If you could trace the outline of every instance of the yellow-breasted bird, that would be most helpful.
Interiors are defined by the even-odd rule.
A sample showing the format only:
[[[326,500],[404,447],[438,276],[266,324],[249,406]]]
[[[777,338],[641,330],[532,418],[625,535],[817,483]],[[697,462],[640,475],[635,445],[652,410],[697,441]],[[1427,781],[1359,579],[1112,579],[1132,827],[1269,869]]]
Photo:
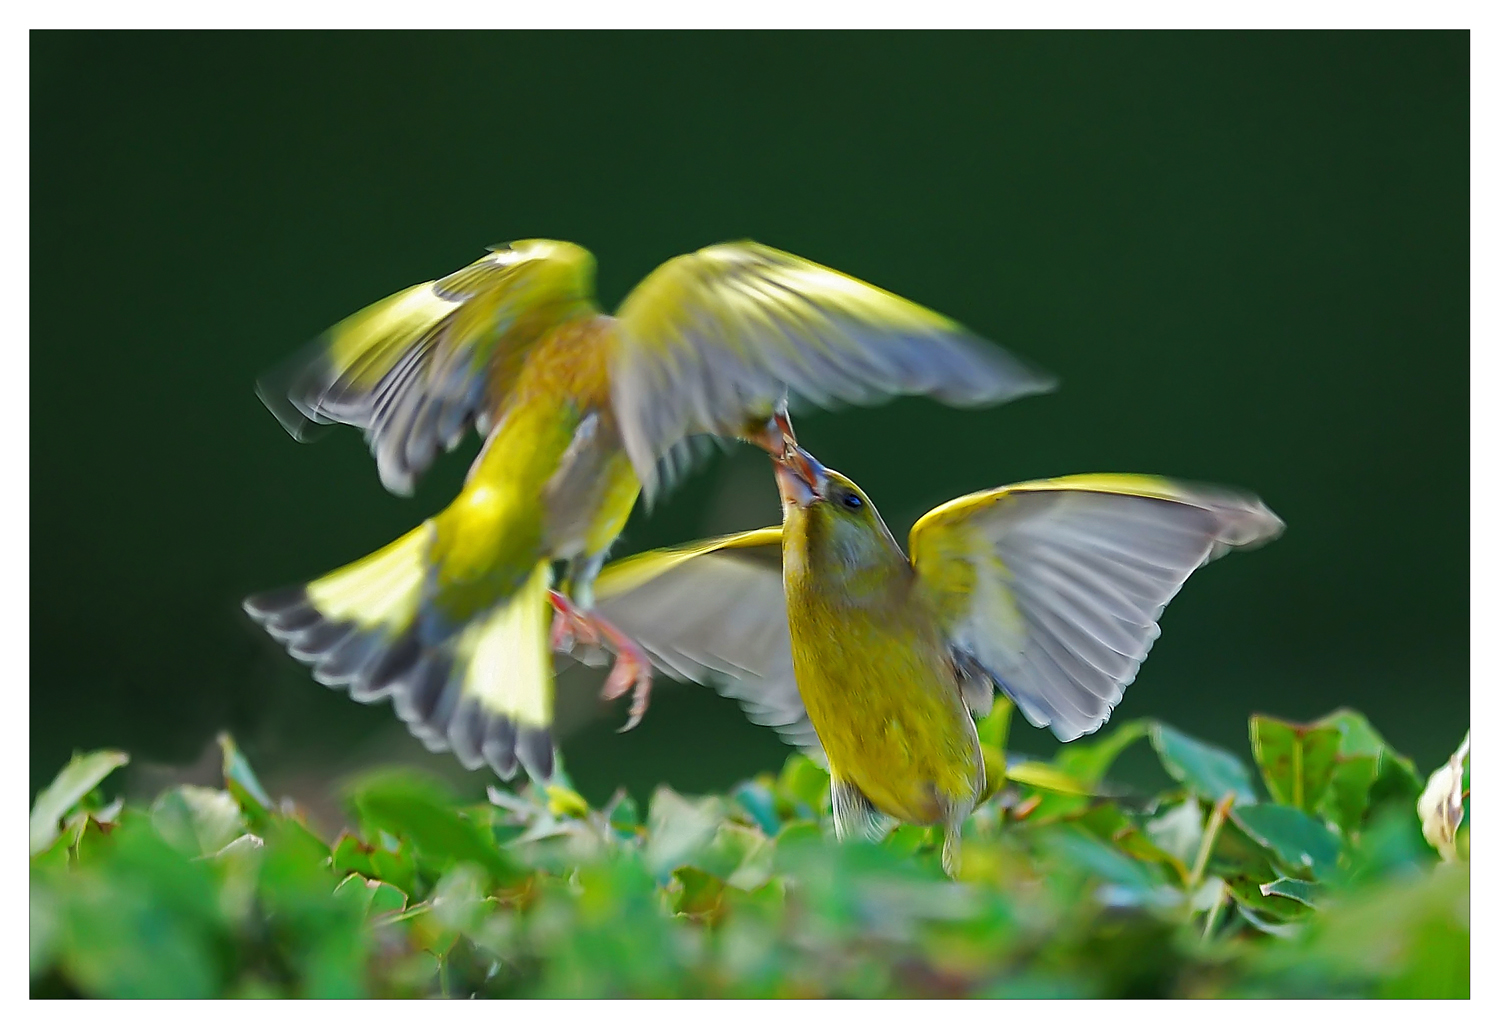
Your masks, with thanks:
[[[518,759],[535,778],[552,773],[552,674],[547,627],[548,603],[556,609],[552,645],[565,649],[573,639],[606,643],[618,657],[603,690],[611,698],[633,691],[629,728],[644,713],[651,663],[629,637],[592,610],[592,582],[640,494],[659,488],[659,463],[696,434],[742,435],[753,440],[783,394],[814,404],[868,403],[897,394],[921,394],[955,405],[990,404],[1051,387],[1050,379],[940,315],[856,279],[751,241],[710,247],[663,263],[629,294],[613,317],[601,313],[593,299],[594,259],[585,249],[566,242],[530,240],[499,247],[457,273],[395,293],[334,327],[260,395],[296,437],[311,424],[343,423],[363,429],[387,489],[406,494],[442,448],[453,449],[473,425],[486,439],[461,492],[447,508],[378,552],[301,586],[250,597],[245,609],[322,681],[365,703],[389,696],[397,713],[432,750],[450,750],[469,769],[488,763],[501,777],[513,775]],[[568,562],[564,588],[552,590],[552,562]]]
[[[1267,542],[1283,530],[1281,521],[1257,499],[1143,475],[1076,475],[1017,484],[960,497],[925,514],[910,531],[908,559],[863,491],[789,440],[775,470],[784,508],[784,524],[623,559],[604,568],[596,586],[599,608],[638,640],[667,673],[712,684],[741,699],[755,720],[775,726],[792,743],[823,747],[831,776],[834,824],[839,835],[877,832],[880,812],[905,822],[944,826],[944,867],[956,869],[961,824],[986,791],[986,768],[972,715],[987,712],[998,687],[1030,721],[1066,741],[1094,731],[1108,718],[1156,638],[1159,614],[1194,569],[1228,549]]]

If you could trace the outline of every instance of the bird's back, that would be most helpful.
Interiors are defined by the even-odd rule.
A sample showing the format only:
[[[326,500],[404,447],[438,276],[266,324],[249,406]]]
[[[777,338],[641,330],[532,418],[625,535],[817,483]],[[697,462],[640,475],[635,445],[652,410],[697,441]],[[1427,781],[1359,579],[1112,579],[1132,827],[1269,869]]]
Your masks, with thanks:
[[[574,519],[589,528],[602,521],[623,523],[635,494],[617,483],[623,451],[617,463],[609,460],[607,351],[610,319],[601,317],[571,321],[555,328],[536,344],[493,419],[493,427],[457,499],[434,519],[436,530],[432,554],[439,590],[451,619],[468,618],[476,608],[522,583],[539,561],[563,556],[558,540],[574,531],[559,523]],[[617,511],[623,492],[629,496],[623,514]],[[554,497],[560,491],[568,494],[568,503]]]

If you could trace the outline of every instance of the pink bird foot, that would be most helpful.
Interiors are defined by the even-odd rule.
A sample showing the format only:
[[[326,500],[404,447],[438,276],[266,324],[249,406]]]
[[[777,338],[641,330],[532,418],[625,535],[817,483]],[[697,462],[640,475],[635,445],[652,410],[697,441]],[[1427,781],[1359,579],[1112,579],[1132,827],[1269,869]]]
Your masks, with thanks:
[[[582,611],[560,592],[553,590],[548,595],[555,612],[551,633],[551,645],[554,651],[569,651],[577,642],[593,648],[603,644],[615,654],[615,662],[600,693],[604,700],[614,700],[630,692],[631,701],[627,723],[618,731],[625,732],[639,725],[648,706],[652,682],[652,668],[649,657],[641,646],[606,619],[596,613]]]

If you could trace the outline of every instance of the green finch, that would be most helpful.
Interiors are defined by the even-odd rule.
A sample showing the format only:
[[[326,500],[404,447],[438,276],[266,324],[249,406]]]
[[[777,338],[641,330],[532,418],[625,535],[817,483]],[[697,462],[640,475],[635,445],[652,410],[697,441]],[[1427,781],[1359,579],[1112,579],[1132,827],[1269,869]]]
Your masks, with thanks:
[[[713,684],[740,700],[750,716],[803,747],[821,744],[830,771],[834,825],[839,836],[878,833],[882,814],[908,823],[943,826],[945,868],[956,871],[962,822],[987,792],[988,773],[972,715],[987,712],[998,688],[1037,726],[1047,726],[1064,742],[1094,731],[1111,715],[1156,637],[1160,613],[1194,569],[1231,548],[1260,544],[1280,534],[1284,524],[1258,500],[1214,488],[1191,486],[1144,475],[1078,475],[1022,483],[960,497],[925,514],[911,530],[907,556],[859,486],[823,465],[788,437],[775,471],[784,511],[783,525],[631,557],[605,567],[596,585],[599,609],[642,644],[662,669],[675,676]]]
[[[661,486],[660,467],[691,438],[708,434],[759,439],[759,429],[783,394],[820,405],[918,393],[955,405],[987,405],[1051,387],[1049,379],[940,315],[849,276],[753,242],[719,245],[670,260],[642,281],[610,317],[593,301],[593,256],[570,242],[530,240],[499,247],[463,270],[390,296],[335,326],[260,395],[295,436],[312,424],[343,423],[363,430],[386,488],[405,494],[441,450],[456,447],[471,427],[486,438],[461,491],[448,507],[381,550],[304,585],[252,596],[245,609],[321,681],[364,703],[388,698],[412,732],[433,750],[451,750],[463,765],[511,776],[519,763],[543,780],[553,771],[551,650],[576,640],[605,645],[617,655],[603,692],[609,698],[632,694],[629,728],[644,712],[651,680],[649,659],[628,635],[593,610],[593,581],[643,489],[649,496]],[[565,581],[553,590],[552,563],[565,562]]]

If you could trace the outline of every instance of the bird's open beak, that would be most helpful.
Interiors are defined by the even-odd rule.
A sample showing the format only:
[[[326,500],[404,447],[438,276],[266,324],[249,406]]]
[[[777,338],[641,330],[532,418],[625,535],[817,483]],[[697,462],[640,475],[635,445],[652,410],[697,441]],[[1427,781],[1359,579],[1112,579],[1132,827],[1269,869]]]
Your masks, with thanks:
[[[778,487],[784,504],[807,507],[826,496],[827,471],[813,456],[799,446],[783,401],[777,405],[772,417],[763,425],[746,431],[743,438],[767,451],[772,456]]]
[[[776,409],[772,417],[763,425],[746,432],[743,438],[767,451],[775,461],[781,461],[796,443],[796,438],[786,408],[782,403]]]
[[[826,468],[804,449],[792,442],[782,457],[775,462],[776,480],[784,505],[794,505],[805,508],[825,498],[827,492],[828,474]]]

